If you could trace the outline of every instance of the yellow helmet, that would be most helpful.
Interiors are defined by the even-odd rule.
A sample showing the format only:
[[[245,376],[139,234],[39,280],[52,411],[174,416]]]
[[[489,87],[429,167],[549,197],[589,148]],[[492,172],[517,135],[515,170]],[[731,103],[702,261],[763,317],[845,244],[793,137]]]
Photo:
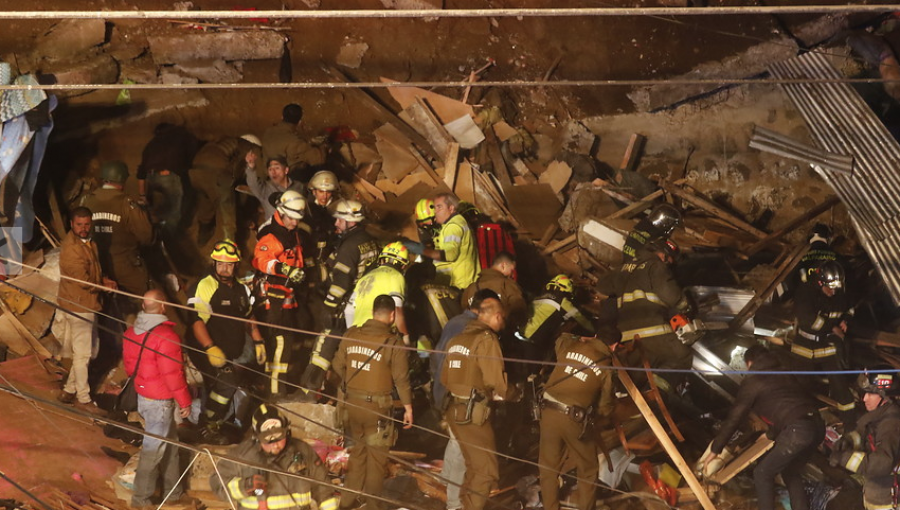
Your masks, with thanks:
[[[215,244],[212,252],[209,257],[215,261],[232,263],[236,263],[241,261],[239,249],[237,245],[233,241],[226,239]]]
[[[574,286],[572,281],[566,274],[559,274],[549,281],[546,285],[546,290],[557,290],[567,294],[570,294],[574,292]]]
[[[383,249],[378,259],[379,264],[388,263],[397,264],[404,268],[409,264],[409,251],[401,242],[398,241],[387,244]]]
[[[435,205],[433,200],[425,198],[418,201],[415,209],[416,217],[416,221],[420,223],[432,220],[435,218]]]

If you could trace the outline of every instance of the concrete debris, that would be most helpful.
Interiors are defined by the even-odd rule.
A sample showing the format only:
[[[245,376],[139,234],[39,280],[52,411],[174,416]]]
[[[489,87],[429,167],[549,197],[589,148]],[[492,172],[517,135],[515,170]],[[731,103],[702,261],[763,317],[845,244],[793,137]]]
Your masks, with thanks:
[[[173,68],[169,67],[163,67],[160,72],[160,82],[164,84],[194,84],[199,83],[199,79],[195,77],[185,76]]]
[[[228,63],[221,59],[217,59],[212,61],[206,61],[188,62],[174,66],[173,70],[189,77],[195,78],[201,82],[206,83],[235,83],[243,80],[242,66],[240,62]]]
[[[573,120],[565,124],[561,144],[562,149],[579,154],[592,155],[596,149],[596,144],[600,141],[582,122]]]
[[[57,84],[108,84],[117,82],[119,75],[119,66],[116,60],[108,54],[100,52],[91,52],[90,55],[75,62],[56,61],[43,67],[42,72],[55,76]]]
[[[369,45],[364,42],[348,42],[342,45],[336,59],[337,64],[348,68],[355,69],[359,68],[362,62],[362,58],[369,49]]]
[[[382,5],[387,9],[406,10],[443,9],[443,0],[380,0]]]
[[[199,60],[210,60],[221,59],[227,61],[273,59],[280,58],[284,50],[284,37],[276,32],[268,31],[237,31],[235,32],[212,32],[148,37],[152,58],[158,64],[174,64],[195,62]]]
[[[48,60],[63,60],[80,55],[106,42],[106,22],[101,19],[70,19],[64,20],[53,26],[49,32],[35,41],[34,56]]]

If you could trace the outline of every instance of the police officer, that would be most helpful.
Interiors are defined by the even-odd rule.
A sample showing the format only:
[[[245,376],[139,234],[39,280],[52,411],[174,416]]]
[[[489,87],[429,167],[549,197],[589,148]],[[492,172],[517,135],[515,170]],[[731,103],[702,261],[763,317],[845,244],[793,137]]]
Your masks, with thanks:
[[[677,314],[684,314],[690,312],[690,305],[677,282],[671,269],[678,254],[678,247],[671,241],[659,239],[648,244],[637,260],[623,264],[621,270],[609,274],[598,282],[596,289],[600,294],[617,298],[618,316],[618,327],[622,335],[621,346],[624,353],[619,356],[630,366],[640,365],[640,348],[652,368],[687,369],[692,365],[692,349],[680,341],[670,325],[670,319]],[[677,384],[683,377],[677,373],[654,375],[657,384],[665,391],[671,390],[669,383]],[[639,344],[635,347],[634,340],[639,340]]]
[[[437,276],[435,283],[446,285],[462,290],[466,288],[476,280],[480,272],[480,265],[474,236],[464,217],[456,212],[460,199],[449,193],[441,193],[434,198],[435,220],[441,226],[440,232],[436,238],[434,249],[425,248],[423,243],[404,242],[410,252],[434,260]]]
[[[329,278],[326,283],[327,293],[321,308],[324,315],[319,319],[326,332],[317,339],[312,355],[301,382],[304,389],[319,389],[339,342],[338,338],[345,330],[345,323],[342,316],[344,307],[358,280],[375,260],[379,253],[378,244],[361,223],[365,218],[362,204],[356,200],[340,199],[335,204],[333,214],[338,243],[332,252],[327,263]]]
[[[504,328],[504,312],[499,299],[487,298],[482,301],[477,318],[468,324],[461,334],[450,340],[441,375],[441,381],[448,391],[444,407],[445,418],[454,436],[458,440],[465,460],[466,470],[464,480],[463,507],[467,510],[482,510],[492,489],[498,488],[499,475],[494,433],[490,420],[490,401],[503,400],[507,392],[507,381],[497,333]]]
[[[264,133],[262,139],[263,156],[267,160],[277,156],[285,157],[292,172],[300,174],[309,167],[313,167],[323,164],[325,160],[323,153],[318,147],[313,147],[302,138],[299,128],[304,114],[303,109],[299,104],[286,104],[282,111],[282,120],[269,128]]]
[[[342,380],[341,386],[346,398],[346,404],[343,409],[346,433],[353,443],[350,449],[346,487],[353,491],[342,496],[341,508],[352,507],[357,493],[380,494],[387,471],[388,450],[397,441],[392,414],[393,401],[392,392],[395,386],[404,410],[403,420],[404,428],[411,428],[413,421],[412,399],[409,381],[407,353],[402,347],[402,339],[392,327],[397,312],[392,296],[379,295],[374,300],[372,317],[360,326],[349,329],[341,343],[334,360],[334,371]],[[378,500],[368,498],[368,508],[379,509],[383,507]]]
[[[240,382],[233,364],[250,362],[244,356],[247,334],[252,338],[254,355],[258,364],[263,365],[267,359],[262,336],[255,324],[243,325],[227,317],[248,318],[251,314],[251,290],[235,278],[235,271],[241,259],[237,245],[228,239],[217,243],[209,257],[214,261],[211,273],[195,284],[188,292],[188,304],[193,307],[192,321],[189,340],[206,353],[206,360],[201,356],[192,356],[192,360],[204,375],[212,372],[212,376],[207,378],[206,385],[209,392],[204,412],[200,420],[202,427],[201,434],[206,442],[212,444],[226,444],[229,438],[222,434],[222,427]]]
[[[212,489],[221,500],[235,503],[240,509],[307,510],[314,500],[320,510],[337,510],[337,500],[330,485],[327,470],[315,451],[304,441],[291,437],[289,421],[272,406],[262,405],[254,412],[251,422],[252,435],[231,451],[230,455],[245,462],[239,463],[224,459],[217,462],[217,472],[210,475],[209,482]]]
[[[305,213],[306,201],[300,193],[288,189],[278,200],[275,213],[269,223],[263,226],[257,235],[258,240],[254,252],[253,266],[257,271],[261,281],[265,322],[288,328],[299,328],[307,325],[299,324],[300,317],[296,310],[298,305],[295,295],[304,279],[304,256],[298,226]],[[297,376],[292,382],[297,383],[304,364],[301,339],[295,332],[268,326],[265,330],[265,340],[267,361],[265,369],[271,378],[269,390],[271,394],[283,394],[287,391],[283,380],[289,372]]]
[[[507,315],[507,325],[518,326],[525,318],[527,307],[521,287],[512,277],[516,268],[516,257],[507,251],[500,251],[496,255],[490,267],[482,270],[477,280],[462,292],[461,304],[464,310],[468,308],[469,302],[477,291],[483,289],[493,290],[500,298]]]
[[[674,229],[682,223],[682,216],[679,210],[670,204],[661,204],[651,211],[649,215],[639,221],[627,237],[623,249],[625,263],[635,260],[641,256],[642,249],[650,242],[668,239]]]
[[[128,167],[121,161],[105,162],[101,167],[102,187],[82,199],[82,205],[92,210],[93,233],[92,238],[97,244],[102,269],[107,276],[116,281],[120,289],[135,294],[143,295],[149,289],[149,277],[147,267],[140,253],[141,248],[148,246],[153,242],[153,227],[144,209],[124,193],[124,186],[128,176]]]
[[[846,433],[835,445],[830,460],[833,465],[840,466],[863,478],[863,502],[866,510],[894,509],[898,508],[898,478],[897,467],[900,462],[900,409],[894,400],[900,388],[897,379],[898,375],[893,367],[883,366],[860,375],[858,383],[864,394],[863,400],[867,412],[859,420],[854,431]]]
[[[378,267],[370,271],[358,281],[354,291],[345,310],[345,319],[348,327],[353,326],[360,327],[373,317],[373,305],[376,297],[383,295],[388,295],[392,297],[395,303],[396,314],[395,321],[396,327],[404,336],[408,335],[403,309],[406,293],[406,285],[404,277],[404,272],[409,264],[409,253],[403,244],[399,242],[393,242],[385,246],[377,260]],[[405,344],[408,339],[404,338]]]
[[[595,417],[609,417],[615,405],[613,390],[613,372],[607,368],[611,366],[611,352],[605,341],[613,344],[618,341],[618,332],[605,333],[606,338],[582,337],[566,333],[559,336],[555,348],[558,365],[553,370],[545,386],[541,403],[539,464],[542,500],[545,510],[559,510],[559,488],[558,479],[566,453],[576,461],[578,480],[577,509],[590,510],[594,507],[596,486],[593,482],[598,478],[599,470],[596,436],[593,426]]]
[[[809,371],[813,370],[838,371],[845,369],[843,345],[848,321],[853,312],[848,302],[843,269],[837,261],[826,261],[819,265],[812,275],[812,279],[800,288],[795,299],[794,309],[797,323],[796,335],[791,346],[792,364],[796,370]],[[829,374],[829,393],[838,403],[838,409],[846,420],[852,420],[855,413],[855,401],[846,377],[840,374]],[[813,378],[803,378],[804,383]]]

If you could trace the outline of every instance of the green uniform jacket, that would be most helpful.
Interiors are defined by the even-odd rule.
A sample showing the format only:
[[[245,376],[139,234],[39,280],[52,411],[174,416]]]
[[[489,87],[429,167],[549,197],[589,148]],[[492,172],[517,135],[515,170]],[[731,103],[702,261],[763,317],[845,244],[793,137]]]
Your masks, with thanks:
[[[263,160],[268,161],[271,157],[281,156],[286,158],[290,169],[294,170],[307,165],[312,166],[324,164],[324,159],[320,151],[301,139],[296,125],[285,122],[279,122],[265,131],[262,138],[263,148]]]
[[[490,398],[496,395],[505,399],[507,392],[507,380],[498,335],[483,322],[476,319],[466,325],[462,333],[450,340],[441,375],[441,381],[450,393],[458,397],[468,398],[473,388]]]
[[[409,379],[408,352],[403,347],[402,339],[389,325],[371,318],[360,327],[353,327],[346,332],[334,359],[332,370],[342,378],[347,390],[373,395],[390,395],[395,386],[402,404],[407,405],[413,403]]]
[[[563,333],[556,342],[557,362],[566,365],[557,365],[551,374],[544,391],[557,401],[567,405],[573,405],[587,408],[597,403],[596,414],[600,416],[608,416],[612,414],[615,404],[613,389],[613,371],[611,367],[611,353],[607,345],[597,338],[589,338],[582,341],[582,337]]]

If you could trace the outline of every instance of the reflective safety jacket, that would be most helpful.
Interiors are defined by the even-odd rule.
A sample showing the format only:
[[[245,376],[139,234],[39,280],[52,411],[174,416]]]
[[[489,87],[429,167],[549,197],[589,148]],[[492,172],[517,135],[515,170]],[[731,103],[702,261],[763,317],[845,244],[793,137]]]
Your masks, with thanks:
[[[867,413],[858,421],[856,431],[861,439],[861,446],[855,451],[844,451],[839,461],[839,465],[856,474],[862,475],[864,479],[863,490],[865,509],[870,510],[886,510],[894,508],[892,494],[897,482],[896,470],[900,462],[900,408],[895,402],[889,402]]]
[[[362,226],[358,225],[342,236],[336,248],[331,254],[328,261],[329,282],[325,302],[326,306],[334,309],[345,296],[347,292],[352,292],[356,284],[365,272],[366,268],[374,262],[379,253],[378,243]]]
[[[438,279],[437,283],[447,284],[458,289],[465,289],[477,279],[480,272],[480,265],[474,236],[466,220],[460,214],[454,214],[447,222],[442,225],[439,235],[435,239],[435,249],[442,251],[444,256],[444,261],[434,261]]]
[[[537,298],[532,302],[528,319],[521,333],[522,337],[533,343],[541,345],[545,344],[549,346],[548,342],[555,336],[557,331],[562,324],[571,319],[576,321],[587,333],[594,333],[593,324],[578,309],[569,299],[554,292],[547,292]]]
[[[350,394],[389,397],[395,385],[402,405],[412,404],[412,395],[409,380],[408,352],[403,347],[402,338],[389,325],[371,318],[360,327],[353,327],[346,332],[334,359],[332,367],[335,373],[339,375]]]
[[[669,266],[658,258],[657,254],[645,252],[638,261],[625,263],[620,270],[605,276],[598,282],[596,289],[604,295],[617,297],[618,318],[618,327],[622,334],[622,342],[632,341],[636,335],[644,338],[674,334],[669,321],[673,315],[684,312],[689,308],[688,303]]]
[[[613,372],[609,347],[601,340],[594,338],[583,340],[578,335],[562,334],[556,342],[556,355],[558,364],[554,369],[549,378],[545,387],[544,397],[566,405],[587,408],[597,404],[595,409],[597,416],[607,416],[611,414],[615,406],[613,387]]]
[[[328,473],[322,461],[312,448],[301,439],[289,438],[285,447],[280,454],[274,457],[268,455],[261,448],[256,438],[251,436],[230,452],[231,456],[252,463],[266,466],[271,469],[295,474],[323,483],[321,484],[287,475],[273,473],[253,467],[223,459],[217,465],[219,473],[210,474],[210,485],[220,499],[228,501],[230,496],[237,508],[255,510],[260,508],[260,499],[264,499],[268,510],[309,509],[314,499],[321,510],[337,510],[338,500],[334,494],[334,489],[329,484]],[[261,496],[246,494],[244,487],[253,484],[244,481],[258,474],[267,479],[267,491]]]
[[[187,303],[193,307],[191,322],[203,321],[215,345],[222,349],[227,359],[233,360],[241,356],[246,342],[246,329],[242,323],[237,321],[211,314],[215,313],[237,318],[246,318],[250,316],[251,310],[250,290],[247,286],[232,278],[231,285],[223,283],[214,275],[210,274],[195,284],[188,292],[189,297]],[[188,327],[188,330],[192,336],[192,329]]]
[[[293,267],[304,268],[304,259],[300,236],[298,229],[289,230],[284,226],[280,213],[276,213],[270,222],[263,226],[257,235],[258,241],[255,247],[252,265],[264,278],[263,290],[268,297],[276,297],[283,296],[285,307],[296,307],[293,299],[294,289],[288,286],[286,275]]]
[[[833,329],[839,326],[841,322],[852,317],[853,311],[848,305],[846,292],[840,290],[832,297],[825,295],[817,284],[813,283],[802,284],[797,294],[794,307],[797,323],[797,331],[790,352],[808,359],[819,359],[837,355],[837,347],[827,338],[833,333]]]
[[[389,265],[382,265],[368,273],[359,280],[349,303],[354,309],[352,326],[360,327],[373,317],[373,307],[375,298],[381,295],[388,295],[394,298],[397,307],[402,307],[406,294],[405,276],[395,268]]]

